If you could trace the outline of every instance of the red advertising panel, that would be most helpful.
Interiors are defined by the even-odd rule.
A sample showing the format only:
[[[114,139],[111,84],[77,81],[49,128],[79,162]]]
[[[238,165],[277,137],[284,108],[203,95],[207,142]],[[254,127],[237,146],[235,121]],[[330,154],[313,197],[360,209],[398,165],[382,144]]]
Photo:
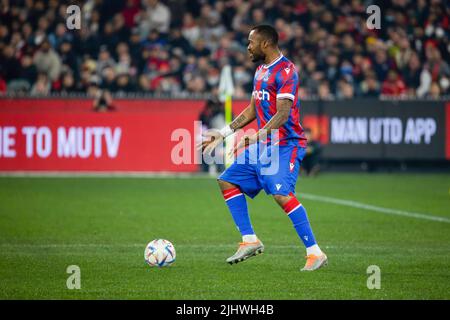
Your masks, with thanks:
[[[195,128],[195,123],[204,105],[204,101],[130,100],[116,100],[117,111],[105,113],[98,113],[91,111],[92,101],[86,100],[8,100],[1,100],[0,113],[0,171],[124,171],[151,172],[155,171],[188,172],[198,171],[198,161],[194,154],[195,136],[200,134]]]

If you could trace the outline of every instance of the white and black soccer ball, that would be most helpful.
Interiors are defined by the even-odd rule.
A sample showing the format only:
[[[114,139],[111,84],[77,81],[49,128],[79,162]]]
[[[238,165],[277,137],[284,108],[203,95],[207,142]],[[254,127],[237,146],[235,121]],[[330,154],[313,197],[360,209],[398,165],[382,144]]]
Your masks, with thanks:
[[[176,253],[175,249],[173,245],[170,241],[163,239],[156,239],[147,244],[145,249],[144,256],[145,261],[149,266],[153,267],[157,266],[158,267],[162,267],[171,265],[175,261],[176,257]]]

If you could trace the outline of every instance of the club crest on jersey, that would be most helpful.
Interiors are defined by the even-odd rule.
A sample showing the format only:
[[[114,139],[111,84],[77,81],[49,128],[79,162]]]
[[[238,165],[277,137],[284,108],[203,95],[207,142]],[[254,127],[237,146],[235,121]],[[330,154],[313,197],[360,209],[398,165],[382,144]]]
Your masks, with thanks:
[[[256,100],[265,100],[269,101],[270,100],[270,96],[269,92],[263,89],[264,90],[254,90],[252,93],[253,98]]]
[[[264,81],[268,81],[270,74],[270,72],[269,71],[265,71],[261,69],[261,70],[258,71],[256,75],[256,80],[259,81],[263,80]]]

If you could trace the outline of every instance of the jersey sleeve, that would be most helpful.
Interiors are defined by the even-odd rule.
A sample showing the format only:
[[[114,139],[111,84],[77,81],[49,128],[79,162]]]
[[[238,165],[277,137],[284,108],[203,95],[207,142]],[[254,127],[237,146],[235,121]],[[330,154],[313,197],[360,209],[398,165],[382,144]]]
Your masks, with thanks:
[[[296,94],[299,81],[298,74],[294,66],[290,66],[281,69],[278,73],[276,77],[276,84],[277,90],[276,99],[287,99],[294,100]]]

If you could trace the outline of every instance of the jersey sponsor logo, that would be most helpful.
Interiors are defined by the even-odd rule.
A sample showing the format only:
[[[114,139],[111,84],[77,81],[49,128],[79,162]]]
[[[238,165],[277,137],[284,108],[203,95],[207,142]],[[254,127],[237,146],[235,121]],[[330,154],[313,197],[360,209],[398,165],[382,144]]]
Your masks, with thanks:
[[[277,190],[278,192],[282,186],[281,184],[277,184],[275,185]]]
[[[257,100],[265,100],[270,101],[270,96],[269,92],[263,89],[264,90],[254,90],[252,93],[253,98]]]
[[[291,69],[290,68],[286,68],[284,69],[287,75],[289,75]]]

